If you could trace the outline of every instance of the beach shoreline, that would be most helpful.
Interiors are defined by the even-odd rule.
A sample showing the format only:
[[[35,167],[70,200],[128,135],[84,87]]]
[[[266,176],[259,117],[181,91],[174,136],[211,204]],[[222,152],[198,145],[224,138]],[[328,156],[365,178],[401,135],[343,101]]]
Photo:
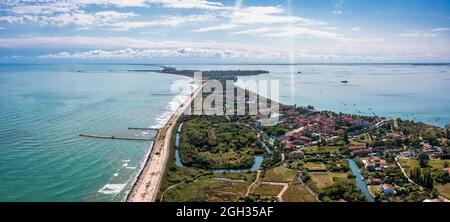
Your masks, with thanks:
[[[167,161],[169,157],[171,137],[173,130],[179,118],[189,106],[201,90],[202,92],[203,84],[195,89],[193,96],[189,96],[178,108],[172,115],[162,128],[158,132],[152,145],[150,153],[146,158],[144,165],[126,198],[126,202],[154,202],[159,192],[159,189],[164,172],[167,165]]]

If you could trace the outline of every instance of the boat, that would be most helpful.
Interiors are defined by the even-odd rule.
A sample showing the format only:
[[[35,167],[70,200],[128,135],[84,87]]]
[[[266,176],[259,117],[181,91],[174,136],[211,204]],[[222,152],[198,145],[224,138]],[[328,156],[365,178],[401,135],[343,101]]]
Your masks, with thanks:
[[[341,83],[345,83],[345,84],[349,82],[347,80],[343,80],[342,82],[341,80]]]

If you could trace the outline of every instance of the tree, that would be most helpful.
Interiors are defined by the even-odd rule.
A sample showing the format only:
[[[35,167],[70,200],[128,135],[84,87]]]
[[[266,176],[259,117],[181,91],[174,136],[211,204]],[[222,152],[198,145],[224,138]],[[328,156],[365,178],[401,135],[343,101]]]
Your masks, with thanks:
[[[410,171],[410,178],[418,184],[423,186],[429,189],[433,189],[433,182],[434,184],[433,178],[431,174],[430,170],[424,169],[426,170],[422,170],[419,168],[415,168]]]
[[[422,181],[421,181],[423,186],[430,189],[433,189],[433,179],[429,170],[425,170],[425,173],[424,171],[423,176]]]
[[[427,167],[427,163],[429,159],[429,155],[427,153],[423,152],[421,152],[418,156],[419,162],[419,166],[422,168]]]
[[[348,145],[347,144],[349,143],[348,132],[346,131],[345,130],[343,138],[344,142],[344,144]]]

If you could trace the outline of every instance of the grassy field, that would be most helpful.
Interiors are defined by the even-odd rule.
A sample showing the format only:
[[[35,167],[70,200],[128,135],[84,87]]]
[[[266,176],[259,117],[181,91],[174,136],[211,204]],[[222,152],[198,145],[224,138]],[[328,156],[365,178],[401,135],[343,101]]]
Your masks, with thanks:
[[[317,188],[321,189],[330,185],[333,183],[333,179],[332,178],[329,174],[328,172],[313,172],[309,173],[310,176],[312,181],[316,184]]]
[[[214,173],[212,177],[217,178],[226,178],[234,180],[244,180],[247,182],[253,182],[256,178],[256,173],[252,172],[245,172],[241,173]]]
[[[262,181],[275,182],[284,182],[286,183],[293,182],[297,181],[297,171],[295,170],[290,169],[286,168],[283,166],[280,166],[273,168],[266,171],[264,177],[263,175]]]
[[[332,178],[334,183],[335,182],[342,181],[346,181],[350,179],[348,179],[348,175],[349,174],[345,173],[329,172],[329,174]]]
[[[277,185],[260,184],[260,185],[256,187],[256,188],[252,193],[257,195],[266,196],[276,197],[281,191],[283,188],[283,186]]]
[[[297,185],[293,185],[289,186],[289,187],[283,195],[282,198],[284,202],[317,202],[317,200],[306,190],[305,186],[300,184],[295,184]]]
[[[308,162],[304,164],[303,167],[310,171],[325,171],[326,169],[326,165],[324,163],[318,162]]]
[[[445,161],[446,162],[450,165],[450,160],[429,160],[428,163],[429,166],[434,169],[442,169]],[[419,163],[418,160],[411,160],[401,159],[400,162],[402,166],[406,168],[410,168],[419,167]]]
[[[218,202],[223,201],[227,202],[236,201],[240,197],[244,196],[248,186],[250,185],[250,183],[244,182],[232,182],[215,180],[207,177],[202,177],[190,183],[184,183],[166,191],[164,194],[163,201],[168,202]]]
[[[435,187],[441,195],[448,199],[450,199],[450,183],[448,183],[444,185],[440,184],[435,185]]]
[[[375,194],[380,193],[379,188],[379,186],[375,185],[370,185],[372,186],[368,186],[369,191],[374,195],[377,195]]]
[[[304,153],[338,153],[340,148],[340,146],[329,146],[321,147],[315,146],[312,146],[303,148]]]
[[[317,188],[320,189],[321,189],[330,185],[337,181],[348,180],[347,177],[347,173],[343,173],[325,172],[310,172],[309,174],[311,178],[311,180],[315,183]]]

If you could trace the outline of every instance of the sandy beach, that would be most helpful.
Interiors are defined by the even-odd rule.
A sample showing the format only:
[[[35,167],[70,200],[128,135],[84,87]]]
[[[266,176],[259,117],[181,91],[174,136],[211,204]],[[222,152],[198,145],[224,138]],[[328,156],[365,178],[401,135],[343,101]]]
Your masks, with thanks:
[[[154,202],[157,196],[163,175],[165,171],[167,161],[169,157],[170,149],[170,142],[172,133],[179,118],[182,115],[202,89],[203,85],[196,89],[193,96],[188,98],[176,111],[167,122],[159,131],[156,137],[150,154],[143,168],[127,198],[126,202]]]

